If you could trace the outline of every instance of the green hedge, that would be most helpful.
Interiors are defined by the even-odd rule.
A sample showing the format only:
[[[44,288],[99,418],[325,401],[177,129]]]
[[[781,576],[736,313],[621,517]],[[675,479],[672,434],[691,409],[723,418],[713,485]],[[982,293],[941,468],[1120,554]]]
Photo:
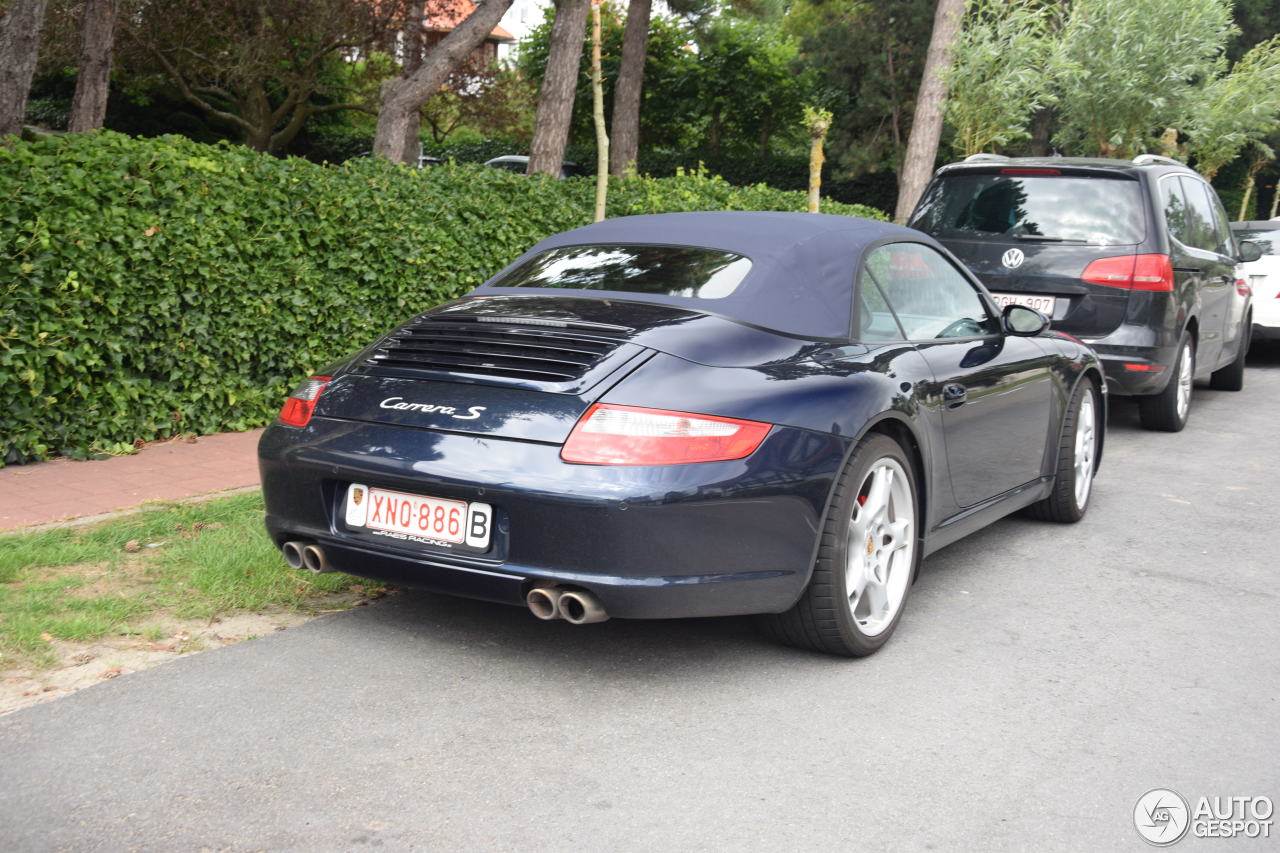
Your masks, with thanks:
[[[61,455],[80,457],[141,439],[249,428],[269,422],[291,384],[332,360],[358,348],[401,319],[470,290],[541,237],[588,222],[594,199],[593,180],[532,179],[477,165],[408,169],[368,158],[333,167],[260,155],[240,147],[203,145],[178,136],[141,140],[103,131],[0,146],[0,307],[0,460],[12,464]],[[719,179],[696,175],[623,182],[611,187],[610,216],[695,209],[802,209],[803,195],[757,187],[733,187]],[[827,211],[884,218],[879,211],[830,203]]]

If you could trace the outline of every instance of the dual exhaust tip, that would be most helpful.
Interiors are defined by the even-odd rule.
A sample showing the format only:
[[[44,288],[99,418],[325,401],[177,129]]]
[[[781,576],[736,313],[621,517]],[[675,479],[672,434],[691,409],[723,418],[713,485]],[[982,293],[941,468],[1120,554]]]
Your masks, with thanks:
[[[282,553],[287,565],[294,569],[305,569],[317,574],[329,573],[337,571],[328,561],[323,549],[318,545],[301,541],[286,541],[281,547]]]
[[[561,619],[576,625],[596,623],[606,621],[609,617],[599,599],[593,594],[584,590],[568,588],[556,585],[539,585],[530,590],[526,596],[526,603],[530,610],[537,618],[548,621]],[[280,547],[287,566],[294,569],[305,569],[317,574],[329,573],[337,571],[329,562],[324,551],[319,545],[297,540],[289,540]]]
[[[584,590],[573,589],[552,585],[534,586],[526,596],[526,602],[530,610],[537,618],[548,621],[562,619],[576,625],[588,624],[606,621],[609,617],[603,606],[595,595]]]

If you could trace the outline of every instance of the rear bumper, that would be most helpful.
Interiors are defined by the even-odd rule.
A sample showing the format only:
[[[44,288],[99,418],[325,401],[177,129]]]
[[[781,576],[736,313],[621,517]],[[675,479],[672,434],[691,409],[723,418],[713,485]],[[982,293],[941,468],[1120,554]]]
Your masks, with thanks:
[[[259,450],[268,531],[277,545],[294,538],[320,543],[333,566],[349,573],[452,594],[518,605],[535,582],[555,582],[593,591],[611,616],[641,618],[713,616],[782,611],[794,604],[807,582],[826,502],[847,447],[843,439],[778,426],[750,458],[733,462],[639,467],[570,465],[559,459],[559,446],[317,418],[305,430],[274,425],[264,433]],[[493,537],[486,553],[399,542],[347,527],[341,509],[349,482],[446,498],[483,501],[493,506]]]
[[[1179,339],[1171,339],[1162,332],[1147,326],[1124,324],[1107,336],[1094,339],[1084,338],[1084,342],[1094,349],[1103,365],[1109,392],[1120,395],[1151,395],[1163,391],[1172,375],[1173,363],[1177,355]]]

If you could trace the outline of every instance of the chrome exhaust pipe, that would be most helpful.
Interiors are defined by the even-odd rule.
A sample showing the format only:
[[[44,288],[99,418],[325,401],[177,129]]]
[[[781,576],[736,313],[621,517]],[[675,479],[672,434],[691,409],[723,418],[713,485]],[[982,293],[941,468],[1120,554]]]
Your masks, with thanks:
[[[306,543],[298,541],[286,541],[281,547],[282,554],[285,561],[288,566],[293,569],[302,569],[304,565],[303,549],[306,547]]]
[[[602,622],[608,620],[609,616],[600,602],[592,593],[581,590],[564,591],[558,596],[557,605],[561,617],[572,624],[578,625]]]
[[[305,568],[316,574],[330,573],[337,571],[328,562],[325,554],[319,546],[310,543],[302,549],[302,557]]]
[[[562,615],[558,604],[559,590],[554,586],[539,586],[531,589],[526,596],[526,602],[531,612],[539,619],[549,621],[559,619]]]

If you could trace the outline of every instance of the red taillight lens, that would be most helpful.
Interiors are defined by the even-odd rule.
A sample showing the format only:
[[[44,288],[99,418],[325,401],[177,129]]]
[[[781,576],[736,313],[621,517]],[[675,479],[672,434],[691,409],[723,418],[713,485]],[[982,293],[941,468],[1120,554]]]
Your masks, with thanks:
[[[1049,168],[1007,168],[999,170],[1001,175],[1060,175],[1060,170]]]
[[[766,423],[673,411],[604,404],[596,404],[591,407],[576,425],[561,451],[561,456],[566,462],[613,465],[662,465],[733,460],[748,456],[758,447],[772,427]]]
[[[1172,292],[1174,283],[1171,257],[1163,254],[1142,254],[1096,259],[1087,266],[1081,277],[1085,282],[1131,290]]]
[[[320,395],[327,384],[331,381],[331,377],[323,376],[313,376],[301,384],[290,393],[283,406],[279,416],[281,422],[291,426],[302,427],[308,424]]]
[[[1252,289],[1250,284],[1243,279],[1236,279],[1236,285],[1237,293],[1242,296],[1248,296],[1252,294]]]

